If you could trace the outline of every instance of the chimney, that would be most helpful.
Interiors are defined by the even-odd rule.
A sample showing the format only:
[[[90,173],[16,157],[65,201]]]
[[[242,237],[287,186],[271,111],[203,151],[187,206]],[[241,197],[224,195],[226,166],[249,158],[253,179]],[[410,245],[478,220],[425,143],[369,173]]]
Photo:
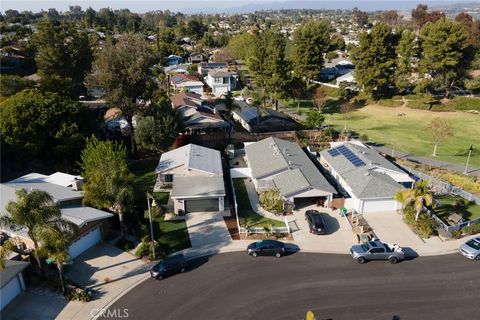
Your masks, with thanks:
[[[73,181],[72,182],[72,190],[75,191],[81,191],[82,189],[83,183],[83,179],[80,179],[75,177]]]

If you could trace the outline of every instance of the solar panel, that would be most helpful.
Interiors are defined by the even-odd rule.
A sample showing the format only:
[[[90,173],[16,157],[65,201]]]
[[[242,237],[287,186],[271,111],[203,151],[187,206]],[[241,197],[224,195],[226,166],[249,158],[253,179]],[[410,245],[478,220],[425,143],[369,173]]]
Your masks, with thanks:
[[[353,153],[353,152],[343,145],[337,148],[340,153],[356,167],[362,166],[366,164],[365,163]]]
[[[327,151],[332,157],[335,157],[339,155],[340,153],[337,149],[336,147],[335,149],[331,149]]]

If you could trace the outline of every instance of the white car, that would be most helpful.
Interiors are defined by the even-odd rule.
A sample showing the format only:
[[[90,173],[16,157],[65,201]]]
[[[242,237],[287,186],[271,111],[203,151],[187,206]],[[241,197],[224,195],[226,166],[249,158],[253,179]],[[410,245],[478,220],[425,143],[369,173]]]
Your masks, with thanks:
[[[459,251],[461,254],[469,259],[480,261],[480,236],[479,236],[468,241],[461,246],[460,245]]]

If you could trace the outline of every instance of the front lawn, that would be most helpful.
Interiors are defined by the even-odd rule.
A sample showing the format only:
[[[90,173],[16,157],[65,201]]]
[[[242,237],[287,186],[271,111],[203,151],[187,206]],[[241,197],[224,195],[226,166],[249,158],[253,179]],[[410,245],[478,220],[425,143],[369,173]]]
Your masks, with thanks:
[[[233,182],[235,190],[235,194],[238,207],[237,216],[238,214],[239,223],[241,227],[249,226],[250,227],[285,227],[285,223],[279,221],[266,218],[260,215],[252,209],[244,182],[245,179],[233,179]]]
[[[134,175],[135,207],[136,207],[138,223],[140,227],[142,235],[150,235],[149,220],[144,215],[145,210],[147,210],[147,204],[146,191],[150,192],[158,205],[166,205],[169,198],[169,192],[157,192],[153,193],[153,188],[155,184],[157,176],[155,170],[158,163],[158,158],[140,160],[130,163],[129,167]],[[184,220],[172,221],[164,221],[164,214],[158,218],[154,219],[153,224],[154,233],[155,237],[160,244],[162,249],[168,254],[191,247],[188,229]]]
[[[453,213],[457,213],[461,215],[466,220],[472,220],[480,218],[480,205],[474,204],[476,203],[471,203],[459,196],[443,195],[441,196],[436,196],[435,198],[441,205],[434,209],[436,215],[446,222],[449,215]],[[458,202],[462,202],[462,200],[465,204],[465,206],[454,205]]]

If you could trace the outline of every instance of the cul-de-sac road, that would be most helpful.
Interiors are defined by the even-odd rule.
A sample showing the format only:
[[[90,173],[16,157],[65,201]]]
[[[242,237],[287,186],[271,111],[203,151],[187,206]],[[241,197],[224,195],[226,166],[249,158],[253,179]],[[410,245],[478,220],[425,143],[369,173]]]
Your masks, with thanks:
[[[141,320],[146,319],[177,320],[288,319],[303,320],[307,311],[312,309],[317,319],[367,319],[371,320],[444,319],[480,319],[480,263],[468,260],[457,254],[432,257],[422,257],[394,265],[381,261],[373,261],[361,266],[346,255],[312,254],[298,253],[278,259],[273,257],[254,258],[238,252],[222,254],[196,260],[196,266],[188,272],[159,281],[150,279],[137,286],[115,303],[109,309],[128,309],[128,318]]]

